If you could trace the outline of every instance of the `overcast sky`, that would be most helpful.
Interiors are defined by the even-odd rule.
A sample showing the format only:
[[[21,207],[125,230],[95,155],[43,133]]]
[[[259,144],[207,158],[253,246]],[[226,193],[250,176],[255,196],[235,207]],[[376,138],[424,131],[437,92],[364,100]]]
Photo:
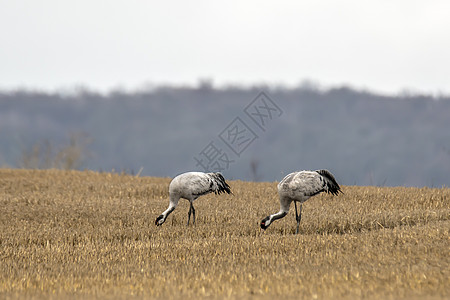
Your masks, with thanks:
[[[118,87],[129,89],[141,88],[149,83],[196,84],[200,78],[212,78],[215,85],[264,83],[294,85],[306,79],[314,80],[326,87],[345,84],[384,93],[397,93],[405,89],[429,93],[450,93],[450,1],[446,0],[388,0],[366,1],[362,0],[290,1],[174,1],[116,0],[103,1],[89,0],[66,1],[62,0],[0,0],[0,89],[13,89],[21,87],[54,90],[80,85],[103,91]]]

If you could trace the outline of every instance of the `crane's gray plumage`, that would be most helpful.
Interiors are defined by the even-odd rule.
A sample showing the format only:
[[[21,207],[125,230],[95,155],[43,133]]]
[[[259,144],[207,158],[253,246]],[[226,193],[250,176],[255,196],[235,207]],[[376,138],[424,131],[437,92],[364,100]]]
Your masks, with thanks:
[[[333,195],[337,195],[342,192],[339,185],[332,174],[327,170],[317,170],[315,171],[303,171],[290,173],[282,179],[278,185],[278,191],[280,203],[280,211],[265,218],[261,221],[261,228],[265,230],[273,221],[282,218],[287,215],[292,201],[294,201],[296,215],[297,227],[296,234],[299,230],[299,224],[301,219],[302,203],[314,196],[322,192],[329,193]],[[300,214],[297,213],[297,202],[300,202]]]
[[[187,224],[189,225],[191,213],[193,216],[193,223],[195,223],[195,210],[192,203],[199,197],[206,194],[213,193],[217,194],[226,193],[230,194],[231,192],[230,187],[225,180],[221,173],[186,172],[177,176],[171,181],[169,188],[169,207],[156,219],[155,223],[158,227],[163,224],[168,216],[176,207],[180,198],[187,199],[190,203],[190,208],[188,214],[188,220]]]

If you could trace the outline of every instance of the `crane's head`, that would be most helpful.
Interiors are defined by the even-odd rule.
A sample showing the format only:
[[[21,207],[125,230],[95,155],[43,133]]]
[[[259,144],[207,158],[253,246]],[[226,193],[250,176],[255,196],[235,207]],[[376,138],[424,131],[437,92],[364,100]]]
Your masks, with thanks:
[[[165,221],[164,215],[161,215],[157,217],[155,221],[155,225],[158,226],[162,225]]]
[[[261,229],[266,230],[269,226],[271,223],[271,221],[270,216],[265,217],[263,220],[262,220],[260,225]]]

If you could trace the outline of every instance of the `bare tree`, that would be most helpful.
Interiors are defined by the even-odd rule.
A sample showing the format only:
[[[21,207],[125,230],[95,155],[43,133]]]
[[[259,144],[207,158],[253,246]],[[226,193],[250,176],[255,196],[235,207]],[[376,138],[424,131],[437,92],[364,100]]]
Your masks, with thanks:
[[[48,140],[40,141],[36,143],[29,149],[24,149],[22,152],[21,158],[19,162],[19,167],[30,169],[42,169],[55,168],[67,170],[74,169],[79,169],[82,165],[82,163],[88,154],[87,146],[91,143],[91,139],[87,134],[81,133],[69,133],[69,144],[58,147],[54,147],[52,143]],[[54,148],[60,148],[54,153]]]
[[[253,158],[250,162],[250,169],[253,182],[254,181],[259,181],[263,178],[262,177],[258,172],[259,164],[259,160]]]

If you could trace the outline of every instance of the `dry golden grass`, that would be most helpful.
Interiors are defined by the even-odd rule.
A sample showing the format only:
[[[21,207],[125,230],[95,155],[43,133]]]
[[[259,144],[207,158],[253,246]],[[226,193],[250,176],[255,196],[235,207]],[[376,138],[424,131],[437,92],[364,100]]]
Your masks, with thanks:
[[[183,199],[162,227],[155,227],[154,220],[168,205],[168,178],[140,178],[117,174],[53,170],[43,171],[0,169],[0,298],[142,298],[269,298],[281,295],[285,298],[340,299],[362,298],[367,299],[448,299],[450,295],[450,256],[449,250],[450,212],[450,189],[410,188],[342,187],[345,194],[337,197],[321,194],[304,203],[299,236],[295,234],[295,218],[293,213],[273,223],[264,235],[259,232],[260,219],[279,210],[275,183],[230,182],[234,195],[208,195],[196,200],[197,225],[186,227],[188,202]]]

